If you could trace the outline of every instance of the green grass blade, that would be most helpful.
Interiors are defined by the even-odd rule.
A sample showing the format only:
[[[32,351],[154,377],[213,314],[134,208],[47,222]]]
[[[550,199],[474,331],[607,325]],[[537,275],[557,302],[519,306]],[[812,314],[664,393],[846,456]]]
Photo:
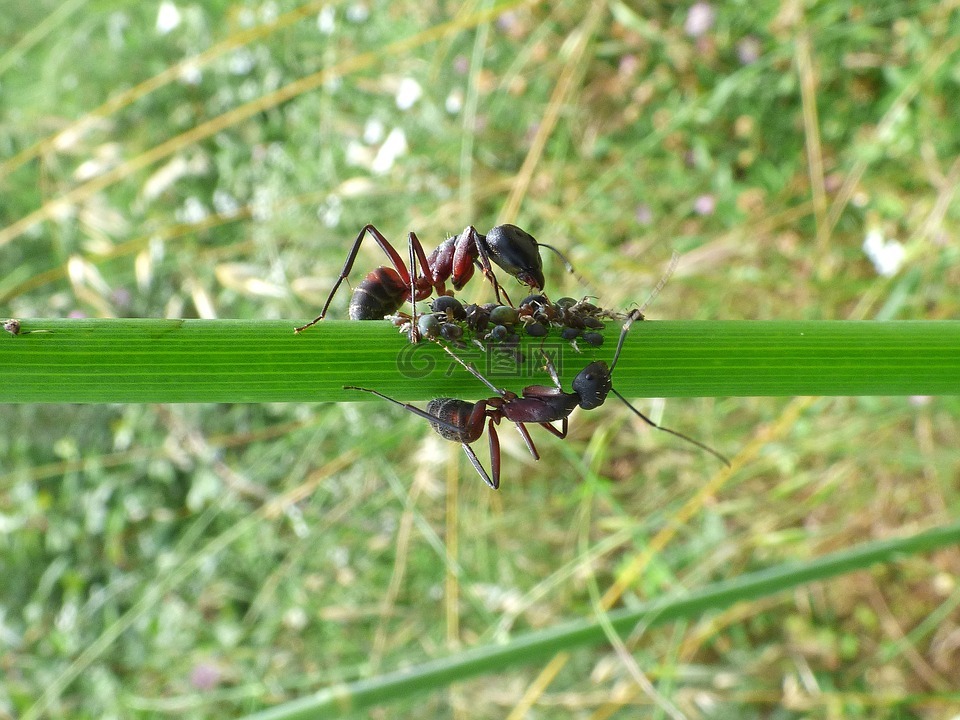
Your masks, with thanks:
[[[0,334],[1,402],[236,402],[367,400],[367,395],[341,389],[348,384],[369,387],[405,400],[424,400],[443,395],[475,399],[490,393],[431,342],[412,347],[389,323],[328,321],[298,336],[291,331],[296,321],[184,320],[115,319],[111,320],[23,320],[21,335]],[[633,325],[614,376],[616,389],[628,397],[648,397],[955,394],[960,392],[960,321],[882,322],[683,322],[647,321]],[[457,354],[474,362],[495,384],[517,390],[526,384],[551,382],[539,366],[540,339],[524,338],[525,364],[498,362],[471,344]],[[580,354],[564,341],[548,342],[566,389],[574,375],[593,359],[611,360],[619,331],[618,323],[608,323],[605,345],[598,349],[582,345]]]
[[[541,660],[555,653],[606,641],[601,623],[594,620],[574,622],[521,636],[506,644],[480,647],[404,670],[328,689],[252,716],[251,720],[298,720],[338,714],[408,697],[414,693],[437,689],[473,676],[501,671],[507,666]],[[641,623],[651,627],[682,619],[693,620],[707,612],[718,611],[735,603],[769,596],[801,585],[864,569],[876,563],[888,562],[897,556],[923,553],[960,542],[960,521],[911,536],[875,541],[802,563],[790,563],[708,586],[681,598],[664,598],[645,603],[640,607],[608,613],[610,624],[622,635]]]

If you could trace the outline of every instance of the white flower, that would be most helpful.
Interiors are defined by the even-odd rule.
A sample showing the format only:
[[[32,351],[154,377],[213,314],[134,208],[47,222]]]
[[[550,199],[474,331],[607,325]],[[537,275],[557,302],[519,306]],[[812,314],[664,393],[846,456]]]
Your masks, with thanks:
[[[885,240],[881,232],[874,228],[868,231],[862,246],[864,252],[874,265],[877,273],[882,276],[887,277],[895,275],[899,270],[905,258],[905,250],[903,245],[895,240]]]
[[[157,31],[162,35],[167,34],[180,25],[182,18],[181,13],[174,3],[169,0],[165,0],[160,5],[157,17],[156,26]]]
[[[331,5],[325,5],[319,12],[317,20],[317,26],[320,33],[327,35],[332,34],[335,28],[335,8]]]
[[[410,109],[422,95],[423,91],[421,86],[414,78],[404,78],[400,83],[396,95],[396,104],[399,109],[404,110]]]
[[[373,160],[371,170],[376,174],[382,174],[387,172],[394,164],[397,158],[406,153],[408,148],[404,132],[399,128],[394,128],[389,134]]]

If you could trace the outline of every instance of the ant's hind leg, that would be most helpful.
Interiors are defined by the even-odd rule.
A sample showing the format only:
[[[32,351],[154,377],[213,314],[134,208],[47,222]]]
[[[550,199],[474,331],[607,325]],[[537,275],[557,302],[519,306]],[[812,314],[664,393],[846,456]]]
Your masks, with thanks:
[[[561,424],[561,428],[557,428],[551,423],[540,423],[542,427],[543,427],[560,439],[565,439],[568,432],[568,417],[563,417]]]
[[[495,490],[499,489],[499,445],[497,455],[495,460],[492,459],[492,468],[493,478],[491,478],[483,467],[472,448],[467,443],[460,443],[469,461],[480,476],[489,487]],[[494,442],[491,435],[491,447]]]
[[[343,389],[360,391],[372,394],[401,407],[415,415],[427,420],[433,424],[443,427],[455,433],[461,432],[462,428],[408,403],[404,403],[375,390],[356,386],[343,386]]]
[[[405,283],[409,281],[409,273],[401,257],[392,245],[374,225],[368,223],[359,232],[349,253],[339,276],[328,296],[319,315],[312,321],[302,326],[295,328],[294,332],[298,334],[311,327],[324,319],[332,300],[339,288],[350,272],[354,264],[364,237],[369,233],[388,257],[399,275]]]

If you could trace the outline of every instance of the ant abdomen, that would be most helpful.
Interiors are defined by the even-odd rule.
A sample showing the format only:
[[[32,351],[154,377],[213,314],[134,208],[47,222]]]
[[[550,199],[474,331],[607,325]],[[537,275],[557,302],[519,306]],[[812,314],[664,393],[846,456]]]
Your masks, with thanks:
[[[484,427],[482,421],[478,423],[471,423],[470,420],[477,404],[453,398],[437,398],[429,402],[426,409],[427,413],[449,424],[445,425],[433,422],[431,424],[437,433],[445,439],[468,444],[477,440],[482,434]]]
[[[381,320],[386,316],[395,314],[405,301],[403,293],[409,289],[397,273],[388,267],[380,267],[368,274],[364,280],[358,284],[351,298],[348,312],[350,320]]]

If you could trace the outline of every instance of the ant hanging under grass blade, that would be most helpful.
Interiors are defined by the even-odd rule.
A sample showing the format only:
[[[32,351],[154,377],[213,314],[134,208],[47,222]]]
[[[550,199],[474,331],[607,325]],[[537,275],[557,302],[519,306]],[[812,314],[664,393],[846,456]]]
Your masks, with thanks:
[[[620,356],[626,337],[633,322],[644,317],[640,310],[634,310],[628,316],[623,326],[612,363],[608,366],[605,361],[593,361],[577,374],[572,383],[573,392],[568,393],[563,390],[552,362],[545,355],[547,369],[554,383],[554,387],[537,385],[525,387],[519,397],[514,393],[495,386],[470,363],[465,362],[444,345],[443,348],[452,358],[499,396],[487,399],[486,404],[502,417],[521,425],[530,422],[539,423],[558,437],[564,438],[567,433],[569,415],[578,407],[587,410],[595,409],[604,403],[611,391],[635,414],[650,426],[684,440],[711,454],[726,465],[731,465],[727,458],[708,446],[682,433],[660,425],[631,405],[624,396],[613,387],[612,375]],[[550,424],[558,420],[563,422],[560,429]]]
[[[460,443],[468,459],[486,484],[493,489],[498,489],[500,476],[500,451],[499,440],[495,427],[501,418],[488,411],[484,400],[473,403],[453,398],[438,398],[430,401],[425,410],[397,400],[375,390],[354,386],[344,386],[344,389],[368,392],[389,401],[430,422],[435,431],[445,439]],[[492,479],[483,467],[470,445],[482,436],[485,419],[488,419],[488,437],[490,450]],[[519,424],[522,433],[527,432]]]
[[[460,442],[472,464],[485,482],[495,490],[499,487],[501,459],[496,427],[503,418],[515,423],[535,460],[540,458],[526,428],[525,423],[537,423],[562,440],[567,435],[569,415],[578,407],[587,410],[595,409],[604,403],[609,393],[613,392],[635,414],[650,426],[684,440],[709,453],[728,466],[729,460],[714,449],[684,434],[658,424],[634,407],[613,386],[612,375],[620,356],[627,335],[634,321],[644,319],[639,308],[631,312],[622,328],[613,360],[609,366],[604,360],[591,362],[573,378],[572,392],[564,392],[552,362],[544,355],[554,386],[533,385],[525,387],[520,395],[495,386],[470,363],[465,362],[446,346],[440,345],[450,356],[497,395],[472,404],[452,398],[441,398],[431,401],[425,411],[372,390],[351,386],[344,388],[373,393],[390,401],[431,422],[435,430],[444,438]],[[487,475],[469,445],[482,435],[485,420],[490,437],[491,473]],[[561,421],[560,429],[552,424]]]
[[[297,334],[316,324],[324,318],[335,294],[352,269],[363,239],[369,234],[388,257],[393,267],[381,266],[370,272],[354,291],[349,307],[349,317],[353,320],[380,320],[395,313],[406,300],[412,303],[428,298],[434,292],[438,295],[450,294],[444,285],[448,279],[456,290],[460,290],[473,276],[476,267],[492,283],[498,302],[502,303],[501,295],[510,301],[493,272],[493,263],[519,280],[521,284],[541,290],[545,284],[539,247],[545,247],[555,252],[572,272],[572,266],[556,248],[537,241],[528,233],[515,225],[507,224],[495,226],[485,236],[470,225],[458,235],[447,238],[428,257],[416,233],[408,233],[409,269],[394,247],[374,225],[368,224],[361,229],[347,257],[340,274],[318,316],[310,322],[294,329]],[[417,259],[422,269],[418,272],[416,266]]]

